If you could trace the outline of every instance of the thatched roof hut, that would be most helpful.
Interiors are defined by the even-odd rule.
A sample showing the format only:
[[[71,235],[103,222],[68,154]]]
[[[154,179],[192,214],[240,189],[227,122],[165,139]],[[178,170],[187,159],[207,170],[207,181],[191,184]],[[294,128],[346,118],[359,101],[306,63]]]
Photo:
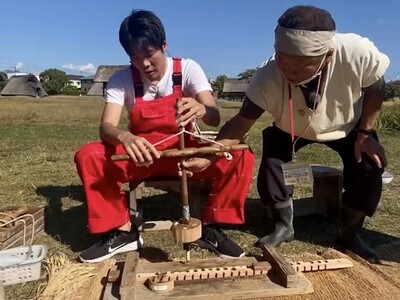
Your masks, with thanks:
[[[223,92],[223,98],[227,99],[243,101],[245,98],[245,93],[249,85],[249,80],[247,79],[242,80],[238,79],[227,79],[224,81]]]
[[[110,77],[117,71],[129,67],[129,65],[100,65],[97,69],[96,73],[94,77],[94,82],[105,83],[107,83]]]
[[[92,96],[103,96],[103,83],[97,82],[93,84],[87,93],[87,95]]]
[[[28,75],[22,75],[12,76],[5,87],[0,93],[0,95],[5,96],[24,96],[39,97],[43,97],[47,96],[47,94],[40,84],[40,83],[36,76],[30,74]]]
[[[109,78],[117,71],[129,67],[129,65],[100,65],[97,69],[96,73],[93,80],[94,84],[90,90],[89,89],[88,95],[100,95],[105,96],[105,91]],[[99,92],[99,91],[101,87],[101,92]]]

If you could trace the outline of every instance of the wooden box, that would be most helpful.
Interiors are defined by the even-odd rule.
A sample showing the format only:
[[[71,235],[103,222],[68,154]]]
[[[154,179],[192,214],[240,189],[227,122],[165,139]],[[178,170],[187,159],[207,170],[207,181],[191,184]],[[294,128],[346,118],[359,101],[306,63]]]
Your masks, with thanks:
[[[25,226],[23,222],[19,221],[14,222],[11,226],[7,227],[0,223],[0,250],[21,246],[24,244],[24,226],[25,228],[25,244],[30,244],[32,236],[32,230],[34,230],[34,238],[42,232],[44,231],[44,207],[28,206],[28,210],[22,219],[25,221]],[[0,212],[4,212],[18,209],[18,206],[6,206],[8,207],[1,208]],[[4,217],[0,213],[0,218]]]
[[[293,203],[294,209],[294,216],[301,216],[315,214],[330,218],[332,220],[337,220],[340,212],[342,193],[343,188],[342,185],[342,171],[335,168],[324,166],[312,166],[312,170],[314,179],[313,188],[313,193],[312,197],[294,199]]]

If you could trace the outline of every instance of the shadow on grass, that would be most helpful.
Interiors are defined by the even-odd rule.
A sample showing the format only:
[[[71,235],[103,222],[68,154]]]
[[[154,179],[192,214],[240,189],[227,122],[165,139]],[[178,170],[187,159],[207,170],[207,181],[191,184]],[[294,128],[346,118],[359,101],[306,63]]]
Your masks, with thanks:
[[[336,238],[337,226],[336,222],[327,218],[313,214],[314,215],[303,216],[294,218],[295,240],[308,243],[316,244],[327,248],[334,247]],[[246,203],[246,221],[245,225],[236,227],[235,229],[253,234],[259,238],[265,236],[273,230],[273,225],[267,218],[267,211],[258,199],[248,199]],[[397,245],[397,256],[394,256],[390,254],[386,255],[384,252],[380,251],[381,259],[391,261],[400,262],[400,238],[377,231],[363,228],[360,232],[360,237],[369,245],[375,249],[392,245]]]
[[[91,237],[87,234],[86,225],[86,206],[84,202],[84,193],[82,185],[69,185],[67,186],[43,186],[37,188],[37,193],[45,197],[48,204],[45,208],[44,216],[45,220],[45,232],[63,244],[70,246],[72,251],[80,251],[86,248],[88,244],[92,244],[96,239],[96,237]],[[70,202],[72,200],[82,202],[82,205],[68,207]]]
[[[97,241],[98,241],[101,235],[92,235],[87,232],[87,211],[83,187],[80,185],[69,185],[67,186],[43,186],[37,188],[37,193],[45,197],[48,204],[45,208],[45,232],[63,244],[70,246],[72,251],[79,252],[87,248]],[[181,197],[172,192],[165,194],[157,195],[146,197],[139,206],[144,212],[143,217],[144,221],[153,220],[175,220],[179,218],[180,208],[178,201]],[[74,206],[70,206],[71,200],[82,202],[82,205]],[[143,252],[148,254],[148,249]]]
[[[63,244],[69,245],[74,252],[82,251],[98,240],[100,236],[87,234],[86,225],[86,208],[83,189],[81,185],[71,185],[67,186],[45,186],[37,188],[37,192],[47,198],[48,204],[45,210],[45,232]],[[333,221],[318,215],[295,217],[294,222],[296,240],[329,248],[335,246],[336,232],[336,225]],[[139,208],[143,209],[143,221],[158,220],[177,220],[181,217],[180,195],[174,192],[164,194],[148,196],[141,201]],[[271,223],[266,217],[267,211],[258,199],[248,199],[246,203],[246,223],[242,226],[223,226],[229,229],[233,229],[251,234],[257,237],[261,237],[269,233],[273,228]],[[400,243],[400,239],[377,231],[362,229],[360,235],[366,242],[374,248],[393,243]],[[146,260],[153,261],[165,260],[166,256],[157,252],[162,250],[148,249],[144,248],[142,254]],[[82,205],[68,207],[68,201],[63,202],[63,198],[82,202]],[[389,260],[393,261],[392,256]]]
[[[153,263],[158,262],[166,262],[173,261],[169,258],[169,254],[158,248],[152,247],[147,247],[145,246],[144,248],[140,249],[140,258],[145,259],[148,261]]]

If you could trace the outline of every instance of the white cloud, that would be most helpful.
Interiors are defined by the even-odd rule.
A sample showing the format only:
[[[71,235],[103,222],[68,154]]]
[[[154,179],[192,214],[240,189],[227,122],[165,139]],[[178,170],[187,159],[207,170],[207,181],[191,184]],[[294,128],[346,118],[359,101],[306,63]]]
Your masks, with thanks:
[[[15,67],[17,68],[15,69],[19,69],[23,67],[21,66],[25,65],[21,62],[17,63]]]
[[[80,72],[89,74],[93,74],[95,73],[97,68],[91,63],[89,63],[85,65],[78,65],[71,63],[70,63],[62,66],[63,69],[70,72],[80,73]]]

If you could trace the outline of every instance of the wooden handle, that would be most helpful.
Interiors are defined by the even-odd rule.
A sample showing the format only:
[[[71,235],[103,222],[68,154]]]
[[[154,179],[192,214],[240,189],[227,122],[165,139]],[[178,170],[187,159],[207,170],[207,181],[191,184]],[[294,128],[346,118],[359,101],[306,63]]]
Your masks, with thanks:
[[[198,155],[209,154],[225,152],[236,151],[243,151],[249,149],[249,146],[246,144],[237,144],[239,145],[225,146],[220,146],[219,148],[210,146],[203,147],[197,148],[186,148],[181,150],[177,149],[171,149],[160,151],[161,157],[170,157],[168,158],[177,157],[191,156]],[[112,155],[111,158],[112,161],[122,161],[131,159],[128,154],[124,154],[122,155]]]

